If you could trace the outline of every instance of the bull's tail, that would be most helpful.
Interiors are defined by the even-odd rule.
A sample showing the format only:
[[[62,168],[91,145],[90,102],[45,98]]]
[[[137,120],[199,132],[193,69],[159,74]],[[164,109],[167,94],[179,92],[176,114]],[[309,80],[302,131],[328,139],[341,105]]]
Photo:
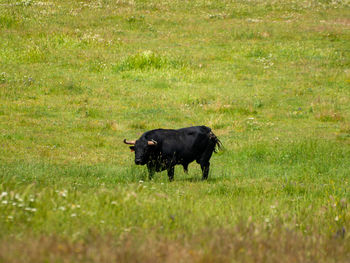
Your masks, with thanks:
[[[223,146],[221,142],[217,137],[211,130],[209,134],[209,138],[214,144],[214,152],[216,153],[223,148]]]

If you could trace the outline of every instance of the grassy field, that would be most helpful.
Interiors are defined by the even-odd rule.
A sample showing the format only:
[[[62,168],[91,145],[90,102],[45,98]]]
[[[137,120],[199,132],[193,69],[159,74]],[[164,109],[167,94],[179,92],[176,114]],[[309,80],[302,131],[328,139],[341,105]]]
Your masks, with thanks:
[[[233,1],[203,0],[184,1],[126,0],[72,1],[0,0],[0,262],[349,262],[350,248],[350,2],[345,0],[237,0]],[[208,125],[221,140],[226,149],[212,157],[209,180],[202,182],[200,169],[197,164],[190,164],[188,176],[177,166],[174,182],[168,182],[166,172],[156,174],[152,181],[148,180],[146,168],[134,165],[134,156],[122,142],[124,138],[136,139],[145,131],[156,128],[180,128],[193,125]]]

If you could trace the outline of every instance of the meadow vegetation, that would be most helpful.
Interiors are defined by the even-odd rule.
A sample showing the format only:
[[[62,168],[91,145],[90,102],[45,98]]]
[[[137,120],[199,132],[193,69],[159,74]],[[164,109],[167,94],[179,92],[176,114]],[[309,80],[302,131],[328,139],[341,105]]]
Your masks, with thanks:
[[[0,0],[0,262],[128,262],[282,262],[347,262],[350,257],[350,178],[350,2],[343,0],[195,0],[191,1],[169,0],[78,0],[26,0],[20,1]],[[188,176],[178,166],[175,170],[175,181],[169,183],[165,172],[156,174],[152,181],[148,180],[146,168],[134,165],[133,155],[122,142],[124,138],[136,139],[146,130],[157,128],[180,128],[192,125],[208,125],[221,140],[226,149],[212,157],[209,181],[201,181],[201,171],[197,164],[190,164]]]

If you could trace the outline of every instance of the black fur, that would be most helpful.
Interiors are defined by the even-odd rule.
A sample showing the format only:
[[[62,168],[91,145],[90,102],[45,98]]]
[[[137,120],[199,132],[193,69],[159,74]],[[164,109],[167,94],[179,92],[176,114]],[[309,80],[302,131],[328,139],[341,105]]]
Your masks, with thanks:
[[[136,142],[135,145],[130,147],[131,149],[135,151],[135,163],[138,165],[147,165],[150,179],[151,179],[154,173],[166,170],[168,171],[169,180],[172,181],[174,177],[174,166],[179,164],[184,167],[185,173],[187,170],[188,164],[194,161],[201,165],[202,172],[203,176],[202,179],[208,179],[210,162],[209,161],[213,152],[217,152],[222,146],[220,141],[211,130],[209,127],[203,126],[196,126],[176,130],[168,129],[158,129],[145,132]],[[148,141],[152,141],[156,141],[156,145],[148,145]]]

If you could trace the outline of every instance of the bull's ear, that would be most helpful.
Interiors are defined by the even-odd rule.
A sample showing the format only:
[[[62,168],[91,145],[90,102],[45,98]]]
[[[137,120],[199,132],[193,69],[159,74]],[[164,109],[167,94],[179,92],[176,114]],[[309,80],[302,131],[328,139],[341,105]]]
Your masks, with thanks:
[[[135,151],[135,147],[133,146],[128,147],[130,148],[131,152],[134,152]]]

